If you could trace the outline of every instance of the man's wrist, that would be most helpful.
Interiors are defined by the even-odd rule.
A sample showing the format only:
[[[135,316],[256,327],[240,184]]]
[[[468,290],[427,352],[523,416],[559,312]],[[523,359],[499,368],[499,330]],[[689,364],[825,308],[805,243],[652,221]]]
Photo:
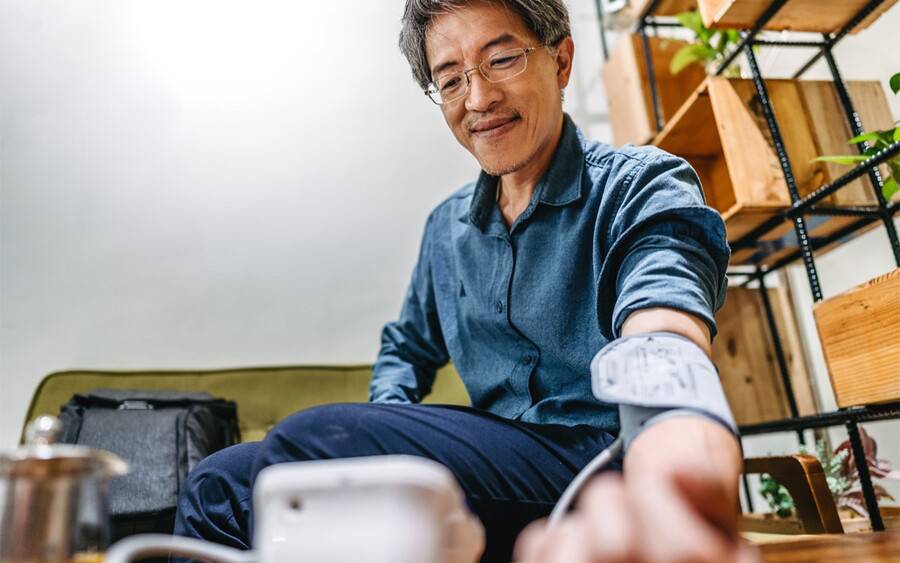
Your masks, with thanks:
[[[625,474],[659,473],[666,473],[672,470],[695,471],[711,478],[718,476],[737,486],[736,478],[740,475],[742,464],[740,445],[737,439],[725,426],[700,415],[693,416],[685,415],[665,419],[641,432],[633,442],[625,457],[624,464]]]

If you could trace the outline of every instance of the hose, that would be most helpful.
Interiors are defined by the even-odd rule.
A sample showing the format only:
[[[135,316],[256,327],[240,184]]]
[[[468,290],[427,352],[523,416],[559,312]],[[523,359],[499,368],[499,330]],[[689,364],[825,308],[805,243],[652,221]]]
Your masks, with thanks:
[[[550,528],[558,524],[567,511],[577,495],[591,476],[614,460],[622,453],[623,445],[623,438],[620,436],[607,448],[590,461],[576,476],[568,486],[553,509],[549,518],[547,526]]]

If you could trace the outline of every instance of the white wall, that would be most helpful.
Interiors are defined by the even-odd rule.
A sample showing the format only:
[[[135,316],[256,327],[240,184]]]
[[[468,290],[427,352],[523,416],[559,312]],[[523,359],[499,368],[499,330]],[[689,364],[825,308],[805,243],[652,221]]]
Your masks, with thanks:
[[[396,46],[403,1],[298,2],[282,1],[0,0],[0,450],[16,444],[28,401],[41,377],[52,371],[73,368],[135,369],[373,362],[382,325],[398,313],[428,211],[477,173],[477,164],[453,139],[437,110],[416,87]],[[567,108],[595,134],[603,134],[602,105],[584,100],[601,100],[597,71],[599,43],[593,1],[570,2],[578,52]]]

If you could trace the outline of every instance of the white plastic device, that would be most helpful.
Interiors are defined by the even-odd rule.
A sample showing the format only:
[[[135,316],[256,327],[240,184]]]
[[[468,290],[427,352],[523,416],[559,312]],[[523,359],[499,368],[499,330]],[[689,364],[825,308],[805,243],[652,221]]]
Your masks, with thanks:
[[[370,563],[470,563],[477,560],[484,546],[484,532],[480,523],[467,511],[463,494],[451,472],[440,464],[423,458],[407,456],[387,456],[327,461],[315,461],[273,465],[261,472],[254,493],[254,507],[258,516],[255,526],[255,542],[262,562],[294,561],[332,563],[363,561]]]
[[[482,525],[467,509],[462,491],[450,471],[434,461],[410,456],[378,456],[374,457],[287,463],[270,466],[260,473],[254,488],[254,552],[244,552],[197,540],[160,535],[133,536],[115,544],[107,554],[106,563],[127,563],[136,558],[168,553],[226,563],[437,563],[475,563],[483,551],[485,539]]]

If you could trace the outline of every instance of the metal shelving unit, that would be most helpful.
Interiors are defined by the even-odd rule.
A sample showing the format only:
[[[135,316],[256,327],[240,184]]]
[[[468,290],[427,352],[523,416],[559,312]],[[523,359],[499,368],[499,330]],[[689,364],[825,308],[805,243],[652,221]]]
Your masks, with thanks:
[[[741,41],[717,68],[716,75],[721,75],[741,53],[745,56],[766,123],[785,179],[792,204],[789,208],[730,244],[733,250],[757,248],[764,236],[788,221],[792,223],[800,248],[766,267],[759,264],[753,272],[730,271],[728,275],[746,277],[744,284],[759,283],[768,325],[772,334],[777,359],[791,414],[789,419],[742,426],[741,433],[746,436],[791,431],[802,437],[803,430],[843,425],[847,429],[873,530],[884,530],[884,524],[879,510],[858,427],[861,422],[900,418],[900,402],[847,408],[808,416],[799,416],[788,372],[788,363],[777,329],[771,304],[764,289],[767,276],[798,260],[802,260],[815,303],[823,298],[814,252],[880,221],[885,227],[895,262],[900,268],[900,241],[893,219],[900,206],[885,201],[878,166],[900,153],[900,142],[896,142],[832,182],[803,197],[799,193],[777,118],[754,52],[755,48],[780,47],[816,48],[818,52],[793,75],[798,79],[823,57],[826,61],[852,134],[856,136],[863,132],[862,124],[848,93],[833,54],[834,47],[853,29],[879,8],[886,0],[872,0],[836,33],[823,33],[821,41],[775,41],[758,38],[760,32],[789,0],[773,0],[751,28],[741,31]],[[662,0],[652,0],[638,17],[637,30],[641,37],[657,133],[663,130],[664,124],[648,35],[663,27],[681,27],[676,21],[657,18],[654,14]],[[855,180],[866,176],[877,201],[877,208],[834,208],[818,205],[821,201]],[[809,233],[806,216],[858,216],[857,221],[825,237],[812,238]],[[608,57],[601,2],[597,0],[604,59]],[[866,144],[859,144],[860,153],[868,148]]]

